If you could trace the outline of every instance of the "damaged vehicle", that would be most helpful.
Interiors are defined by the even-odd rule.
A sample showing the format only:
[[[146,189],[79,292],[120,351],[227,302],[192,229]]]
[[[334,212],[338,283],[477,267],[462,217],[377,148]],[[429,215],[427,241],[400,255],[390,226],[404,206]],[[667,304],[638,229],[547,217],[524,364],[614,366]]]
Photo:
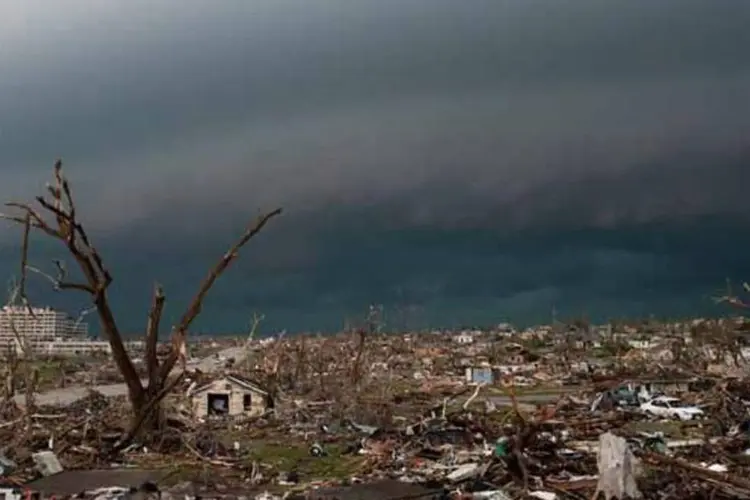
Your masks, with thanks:
[[[704,417],[704,411],[697,406],[687,405],[681,402],[678,398],[664,396],[660,396],[641,404],[640,409],[644,412],[662,418],[671,418],[686,421]]]

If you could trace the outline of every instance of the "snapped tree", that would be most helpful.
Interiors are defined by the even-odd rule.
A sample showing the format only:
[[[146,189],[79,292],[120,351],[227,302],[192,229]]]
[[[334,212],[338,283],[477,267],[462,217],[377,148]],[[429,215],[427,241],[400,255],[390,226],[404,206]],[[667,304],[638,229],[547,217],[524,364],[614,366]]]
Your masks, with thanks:
[[[69,280],[64,266],[57,263],[57,276],[50,277],[56,290],[77,290],[89,295],[100,320],[102,330],[111,347],[112,356],[125,381],[133,412],[132,423],[115,448],[124,446],[143,430],[153,430],[161,424],[160,402],[179,382],[184,373],[187,337],[190,326],[200,313],[203,300],[217,279],[237,257],[241,248],[260,232],[271,219],[283,212],[280,208],[260,214],[257,218],[210,270],[178,322],[172,329],[169,353],[161,362],[156,355],[161,320],[166,298],[161,286],[155,284],[145,332],[145,360],[147,367],[147,383],[143,384],[127,351],[110,304],[107,291],[113,280],[112,276],[79,219],[70,184],[62,171],[62,163],[59,159],[54,166],[54,185],[47,185],[48,196],[36,196],[37,208],[29,203],[6,202],[6,206],[18,210],[18,214],[0,214],[3,218],[39,231],[61,242],[80,269],[83,279],[79,282]],[[171,373],[179,361],[184,369],[176,374]],[[25,247],[22,265],[26,266]]]

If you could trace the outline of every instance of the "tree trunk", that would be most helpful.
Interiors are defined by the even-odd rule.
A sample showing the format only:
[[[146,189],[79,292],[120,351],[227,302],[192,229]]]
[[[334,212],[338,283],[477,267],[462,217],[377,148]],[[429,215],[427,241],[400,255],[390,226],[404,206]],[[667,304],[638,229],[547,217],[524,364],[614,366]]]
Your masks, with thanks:
[[[156,436],[164,428],[164,421],[161,401],[155,401],[154,396],[150,392],[152,391],[147,391],[147,397],[142,401],[138,401],[133,407],[134,411],[131,420],[131,427],[134,437],[142,441],[147,441]]]
[[[152,385],[142,392],[140,397],[130,398],[133,412],[129,429],[114,446],[112,451],[117,452],[129,445],[134,439],[139,438],[146,443],[156,437],[163,428],[165,422],[162,411],[162,401],[167,393],[171,391],[182,379],[185,373],[182,373],[169,382]]]

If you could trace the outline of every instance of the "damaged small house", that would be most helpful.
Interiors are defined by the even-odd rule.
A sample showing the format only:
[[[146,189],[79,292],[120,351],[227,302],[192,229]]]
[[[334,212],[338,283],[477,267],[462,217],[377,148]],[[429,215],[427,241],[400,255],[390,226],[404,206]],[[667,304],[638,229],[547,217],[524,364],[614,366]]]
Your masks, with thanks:
[[[222,416],[227,417],[254,417],[264,414],[266,410],[273,407],[273,401],[270,393],[259,384],[253,381],[235,374],[220,376],[209,383],[195,388],[189,393],[195,417],[201,418]]]

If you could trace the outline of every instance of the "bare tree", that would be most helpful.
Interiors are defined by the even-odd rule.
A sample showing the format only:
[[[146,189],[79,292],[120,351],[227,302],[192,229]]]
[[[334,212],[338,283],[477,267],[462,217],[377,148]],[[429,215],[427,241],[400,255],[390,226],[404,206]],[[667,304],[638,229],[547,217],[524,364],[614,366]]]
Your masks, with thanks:
[[[369,306],[368,312],[365,321],[365,326],[357,329],[357,340],[355,350],[355,357],[352,366],[352,374],[351,372],[352,382],[358,387],[363,377],[363,371],[364,357],[366,353],[367,340],[375,334],[379,334],[382,330],[383,322],[382,324],[383,309],[382,305],[373,305]]]
[[[257,333],[258,327],[265,317],[263,314],[259,314],[254,311],[245,345],[245,349],[249,351],[251,347]]]
[[[187,333],[191,325],[201,311],[203,300],[216,280],[238,256],[239,250],[261,231],[271,218],[282,213],[280,208],[260,215],[209,271],[178,323],[172,328],[170,352],[161,363],[156,355],[162,313],[166,299],[161,287],[155,285],[145,333],[148,382],[144,386],[127,351],[108,298],[107,291],[113,280],[112,276],[79,219],[70,184],[62,171],[62,164],[59,159],[54,165],[54,185],[47,185],[49,197],[41,196],[36,197],[39,209],[28,203],[6,203],[21,215],[0,214],[4,218],[42,232],[63,244],[80,269],[83,279],[79,282],[69,280],[64,266],[58,263],[58,276],[53,279],[55,290],[78,290],[89,296],[98,315],[102,329],[111,347],[113,358],[126,383],[133,412],[133,420],[123,442],[129,441],[142,429],[152,429],[160,425],[160,401],[180,380],[182,372],[168,382],[169,376],[179,361],[185,363]]]
[[[725,295],[714,297],[714,301],[717,303],[726,303],[736,308],[750,310],[750,303],[733,292],[731,282],[727,280]],[[742,286],[744,293],[750,293],[750,285],[746,281]]]
[[[739,366],[741,361],[746,362],[741,349],[743,333],[737,328],[733,326],[723,324],[718,326],[719,334],[716,336],[719,338],[720,350],[725,354],[730,354],[734,364]],[[742,298],[732,291],[731,281],[727,280],[726,294],[714,299],[716,303],[726,303],[733,307],[742,310],[750,310],[750,301]],[[750,284],[743,282],[742,287],[744,294],[750,293]]]
[[[26,290],[27,276],[27,265],[29,249],[29,239],[31,227],[31,220],[28,214],[20,221],[23,225],[21,248],[19,278],[11,280],[6,307],[8,311],[8,326],[14,337],[15,345],[8,349],[8,360],[9,368],[7,386],[9,398],[14,396],[20,366],[24,390],[24,410],[28,418],[27,425],[31,425],[30,417],[34,410],[35,401],[34,396],[39,378],[39,373],[34,363],[33,350],[26,336],[28,323],[36,320],[36,316],[28,298]],[[23,311],[24,326],[23,332],[19,331],[16,321],[17,311]],[[20,349],[21,357],[17,356]]]

